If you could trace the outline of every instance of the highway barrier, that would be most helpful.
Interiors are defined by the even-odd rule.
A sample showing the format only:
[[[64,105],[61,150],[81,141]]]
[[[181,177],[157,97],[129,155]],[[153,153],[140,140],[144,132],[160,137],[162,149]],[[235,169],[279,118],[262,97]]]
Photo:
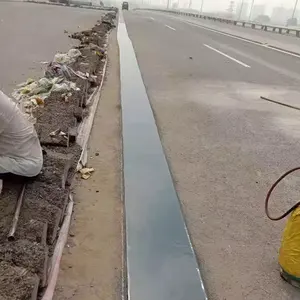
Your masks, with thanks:
[[[264,31],[282,34],[286,34],[297,37],[300,37],[300,28],[295,28],[282,26],[278,26],[253,22],[240,20],[230,19],[207,15],[180,11],[176,10],[154,9],[147,9],[150,10],[171,13],[181,15],[188,16],[196,18],[229,24],[255,29],[263,30]]]

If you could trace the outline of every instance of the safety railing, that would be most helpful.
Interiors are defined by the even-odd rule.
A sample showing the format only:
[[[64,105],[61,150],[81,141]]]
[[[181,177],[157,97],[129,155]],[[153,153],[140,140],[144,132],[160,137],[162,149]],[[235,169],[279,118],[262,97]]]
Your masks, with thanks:
[[[235,25],[235,26],[239,26],[271,32],[282,34],[287,34],[292,35],[298,37],[300,37],[300,28],[294,28],[282,26],[278,26],[253,22],[223,18],[219,17],[193,13],[186,12],[175,10],[154,9],[150,9],[152,10],[171,13],[181,15],[188,16],[196,18],[200,18],[205,20],[209,20],[213,21],[218,22]]]

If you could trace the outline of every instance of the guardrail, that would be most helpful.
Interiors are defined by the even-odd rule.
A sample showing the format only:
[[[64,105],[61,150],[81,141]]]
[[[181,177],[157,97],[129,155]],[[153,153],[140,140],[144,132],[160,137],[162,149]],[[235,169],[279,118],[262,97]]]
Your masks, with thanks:
[[[148,9],[151,10],[165,12],[181,15],[187,16],[204,19],[205,20],[210,20],[223,23],[250,28],[255,29],[259,29],[265,31],[277,33],[282,34],[287,34],[292,35],[298,37],[300,37],[300,27],[299,29],[288,27],[281,26],[277,26],[266,24],[262,24],[253,22],[230,19],[229,19],[206,15],[185,12],[173,10],[153,9]]]

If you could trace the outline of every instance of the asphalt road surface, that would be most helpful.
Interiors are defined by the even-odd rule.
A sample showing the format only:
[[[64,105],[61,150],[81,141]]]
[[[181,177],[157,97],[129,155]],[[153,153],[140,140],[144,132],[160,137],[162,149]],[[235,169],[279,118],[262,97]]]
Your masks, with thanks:
[[[57,52],[66,52],[77,42],[67,37],[69,33],[91,28],[101,16],[104,13],[95,10],[55,6],[48,5],[17,2],[0,2],[0,39],[1,43],[0,52],[0,87],[4,92],[9,93],[14,89],[17,84],[29,78],[38,78],[42,76],[42,71],[45,66],[40,63],[46,61],[51,61]]]
[[[289,35],[281,34],[269,31],[265,31],[260,29],[253,29],[250,27],[235,26],[231,24],[228,24],[217,21],[206,20],[189,16],[186,16],[174,14],[168,14],[168,16],[177,19],[179,19],[183,22],[192,22],[196,24],[201,26],[205,26],[238,36],[242,36],[244,38],[260,42],[267,45],[272,45],[279,48],[283,48],[291,51],[300,53],[300,48],[299,39],[294,37],[296,35]]]
[[[264,198],[270,185],[287,169],[300,165],[300,116],[298,111],[263,101],[259,96],[265,96],[277,100],[300,105],[299,73],[300,59],[295,57],[187,24],[161,14],[129,11],[124,13],[127,29],[135,50],[143,78],[176,186],[207,289],[209,300],[295,300],[300,298],[300,291],[281,280],[277,257],[285,221],[273,223],[264,216]],[[289,208],[299,198],[299,177],[294,176],[285,182],[272,202],[274,214]]]

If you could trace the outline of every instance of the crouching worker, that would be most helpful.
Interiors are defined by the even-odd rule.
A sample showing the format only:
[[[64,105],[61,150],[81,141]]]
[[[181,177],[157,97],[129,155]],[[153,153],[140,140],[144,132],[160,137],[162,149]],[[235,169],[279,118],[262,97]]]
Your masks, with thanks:
[[[43,162],[42,149],[36,132],[33,125],[29,122],[20,110],[15,102],[0,91],[0,176],[8,173],[28,177],[33,177],[39,174],[42,168]]]

